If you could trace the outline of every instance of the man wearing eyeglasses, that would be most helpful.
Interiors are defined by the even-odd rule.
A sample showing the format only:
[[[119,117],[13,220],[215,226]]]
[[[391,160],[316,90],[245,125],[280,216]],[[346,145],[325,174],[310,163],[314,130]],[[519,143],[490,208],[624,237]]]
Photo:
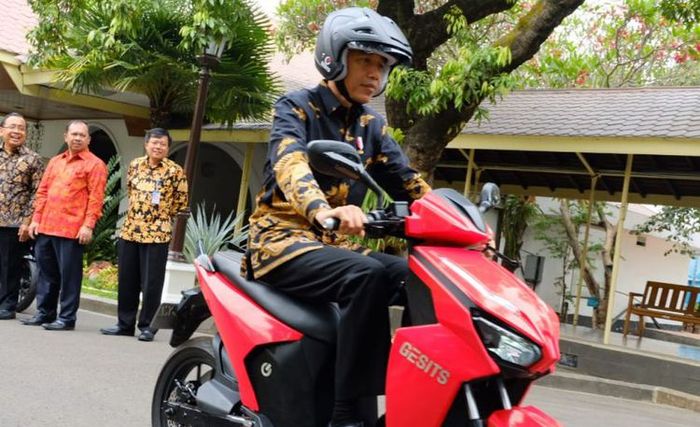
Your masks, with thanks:
[[[188,184],[182,168],[176,163],[167,158],[171,139],[169,132],[161,127],[147,131],[145,139],[145,156],[134,159],[129,166],[127,178],[128,208],[118,244],[118,321],[116,325],[101,329],[101,334],[113,336],[134,336],[136,326],[140,330],[138,341],[153,341],[156,331],[149,326],[160,304],[165,274],[169,242],[172,234],[172,223],[177,213],[185,211],[188,207]],[[141,311],[137,319],[139,300],[139,294],[143,294]]]
[[[28,229],[31,219],[34,197],[43,172],[43,164],[39,155],[25,146],[27,127],[26,121],[23,116],[17,113],[8,113],[0,122],[0,136],[2,140],[2,149],[0,153],[0,320],[14,319],[18,298],[22,259],[28,248]]]

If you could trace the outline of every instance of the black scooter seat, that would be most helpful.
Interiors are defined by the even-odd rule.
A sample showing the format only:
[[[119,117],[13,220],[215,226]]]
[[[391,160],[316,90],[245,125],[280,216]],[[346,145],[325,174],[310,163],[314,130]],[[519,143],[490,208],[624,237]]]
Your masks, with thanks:
[[[242,291],[274,317],[307,336],[333,344],[336,342],[337,327],[339,312],[337,305],[333,303],[312,303],[297,299],[277,290],[271,286],[262,282],[248,281],[240,275],[240,267],[242,260],[242,253],[234,251],[222,251],[214,254],[211,260],[215,270],[227,277],[238,289]]]

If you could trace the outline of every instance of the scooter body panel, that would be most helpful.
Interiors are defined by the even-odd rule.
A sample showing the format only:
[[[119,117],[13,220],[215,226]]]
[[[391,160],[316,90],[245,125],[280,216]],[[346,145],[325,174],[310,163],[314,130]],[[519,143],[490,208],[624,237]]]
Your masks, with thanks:
[[[254,411],[259,410],[259,403],[248,372],[245,366],[245,359],[256,347],[269,344],[301,340],[303,335],[270,315],[249,298],[231,285],[225,277],[218,273],[209,272],[197,265],[197,271],[199,282],[217,328],[231,359],[232,365],[239,383],[239,390],[243,404]]]
[[[441,425],[463,383],[470,380],[494,375],[499,372],[498,366],[493,362],[480,345],[440,324],[401,328],[397,330],[390,354],[386,391],[386,427],[403,427],[415,424],[418,419],[422,427],[437,427]]]
[[[495,412],[489,417],[487,427],[561,427],[560,423],[544,412],[533,406],[517,407],[508,410],[500,410]]]
[[[455,245],[486,245],[490,239],[488,228],[481,230],[470,221],[465,221],[465,212],[460,212],[460,210],[435,192],[429,192],[422,198],[412,203],[411,208],[411,215],[405,219],[405,235],[416,239]],[[474,215],[479,215],[477,210]]]
[[[434,276],[439,276],[441,280],[449,282],[430,285],[431,281],[425,282],[434,290],[455,287],[481,310],[497,318],[530,339],[542,349],[542,358],[528,369],[532,372],[550,372],[559,358],[559,321],[552,308],[545,303],[523,282],[519,278],[478,251],[461,248],[420,246],[415,248],[412,255],[412,259],[421,261],[421,265],[430,265]],[[436,298],[436,314],[441,323],[468,322],[461,314],[456,320],[453,313],[458,306],[453,303],[444,305],[446,309],[441,311]],[[415,264],[411,269],[419,267]]]

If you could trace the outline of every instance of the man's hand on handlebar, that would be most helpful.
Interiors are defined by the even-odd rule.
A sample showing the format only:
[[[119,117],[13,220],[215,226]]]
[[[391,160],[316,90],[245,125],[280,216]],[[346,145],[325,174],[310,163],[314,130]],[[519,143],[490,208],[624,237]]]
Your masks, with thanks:
[[[358,207],[354,205],[348,205],[320,211],[316,214],[315,219],[318,224],[324,224],[324,221],[329,218],[336,218],[341,222],[337,230],[342,234],[357,235],[362,237],[365,233],[364,228],[364,223],[367,221],[365,213]]]

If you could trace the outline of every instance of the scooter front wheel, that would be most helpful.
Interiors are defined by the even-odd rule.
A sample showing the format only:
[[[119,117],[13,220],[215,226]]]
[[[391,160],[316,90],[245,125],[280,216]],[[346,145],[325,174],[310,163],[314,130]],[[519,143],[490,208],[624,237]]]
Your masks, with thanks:
[[[197,409],[196,394],[199,387],[214,376],[215,361],[211,338],[199,337],[190,340],[179,347],[173,352],[163,367],[157,381],[152,402],[152,427],[191,427],[205,425],[200,417],[196,417]],[[193,414],[192,418],[188,418],[187,413]]]

